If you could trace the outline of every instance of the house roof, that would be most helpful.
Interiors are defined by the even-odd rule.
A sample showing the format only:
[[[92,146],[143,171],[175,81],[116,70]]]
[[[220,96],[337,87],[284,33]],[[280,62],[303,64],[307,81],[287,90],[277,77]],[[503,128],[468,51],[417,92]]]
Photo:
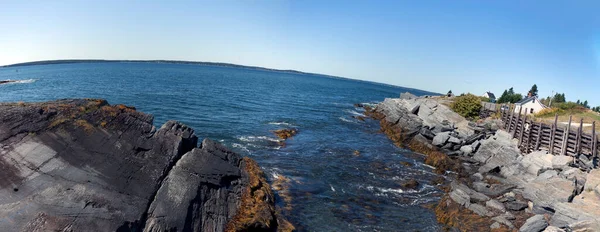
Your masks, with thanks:
[[[532,101],[537,100],[534,103],[536,102],[544,107],[546,107],[545,105],[540,102],[537,98],[538,97],[533,96],[531,97],[527,97],[515,103],[515,105],[522,105]]]
[[[494,94],[490,92],[486,92],[489,98],[491,99],[495,99],[496,98]]]

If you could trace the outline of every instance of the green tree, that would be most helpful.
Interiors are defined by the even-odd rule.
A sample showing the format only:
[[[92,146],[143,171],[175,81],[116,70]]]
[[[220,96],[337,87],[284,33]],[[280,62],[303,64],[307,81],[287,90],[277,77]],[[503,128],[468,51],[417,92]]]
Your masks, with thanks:
[[[589,101],[585,100],[582,105],[586,108],[590,108],[590,105],[589,107],[588,102]]]
[[[512,94],[510,97],[510,101],[508,102],[512,103],[515,103],[523,99],[523,96],[520,94]]]
[[[580,100],[578,99],[576,103],[579,104],[581,104]]]
[[[508,91],[506,90],[504,90],[504,91],[500,97],[500,98],[497,99],[497,103],[504,103],[508,102],[507,99],[508,95]]]
[[[529,94],[530,92],[532,96],[536,96],[537,98],[538,94],[538,89],[536,84],[534,84],[531,88],[529,92]]]
[[[556,93],[552,100],[552,103],[562,103],[566,102],[565,96],[563,92],[562,94]]]

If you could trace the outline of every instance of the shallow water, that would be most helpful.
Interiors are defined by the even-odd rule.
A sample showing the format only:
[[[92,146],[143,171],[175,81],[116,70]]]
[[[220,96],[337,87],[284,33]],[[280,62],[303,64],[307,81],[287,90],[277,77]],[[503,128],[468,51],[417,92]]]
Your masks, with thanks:
[[[361,121],[351,117],[362,115],[362,109],[353,107],[353,103],[377,103],[388,97],[398,97],[399,93],[409,91],[420,96],[427,92],[366,82],[303,74],[295,74],[237,68],[176,64],[126,63],[89,63],[0,68],[0,79],[25,80],[18,83],[0,85],[0,102],[43,101],[65,98],[105,98],[112,104],[120,103],[135,106],[138,110],[155,115],[155,123],[158,127],[167,120],[178,120],[194,128],[199,138],[210,138],[221,142],[235,151],[253,158],[263,167],[270,181],[274,181],[278,189],[283,186],[277,202],[289,219],[302,231],[439,231],[433,212],[423,206],[438,201],[441,192],[429,183],[436,177],[431,168],[422,164],[420,155],[395,147],[379,130],[378,123],[371,120]],[[283,144],[273,135],[272,130],[292,127],[299,129],[299,134]],[[401,189],[401,182],[414,178],[422,184],[417,190]],[[413,164],[407,167],[403,162]]]

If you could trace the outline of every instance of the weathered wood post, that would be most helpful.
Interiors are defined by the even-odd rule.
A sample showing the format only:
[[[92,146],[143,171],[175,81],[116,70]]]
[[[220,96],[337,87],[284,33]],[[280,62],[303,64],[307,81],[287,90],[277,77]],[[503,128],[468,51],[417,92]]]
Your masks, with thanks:
[[[591,140],[592,148],[592,156],[593,158],[597,158],[597,139],[595,129],[595,120],[592,124],[592,142]]]
[[[512,132],[512,136],[514,139],[516,134],[517,128],[519,126],[519,122],[521,118],[522,107],[519,108],[519,113],[515,123],[515,127],[513,133]]]
[[[583,118],[581,118],[579,127],[577,131],[576,138],[576,142],[575,153],[577,154],[581,153],[581,144],[583,128]]]
[[[519,146],[522,146],[523,144],[523,139],[525,127],[527,120],[527,109],[526,107],[524,117],[521,122],[519,137]]]
[[[543,126],[542,128],[542,124],[540,121],[538,124],[538,130],[536,142],[535,147],[536,152],[538,150],[539,150],[541,140],[542,132]]]
[[[572,115],[570,115],[568,124],[565,132],[563,136],[562,149],[561,153],[562,155],[566,155],[567,153],[568,142],[570,131],[571,124],[572,120]]]
[[[508,123],[509,124],[505,125],[507,132],[511,133],[511,126],[513,119],[514,114],[514,110],[515,109],[511,110],[512,107],[509,107],[510,114],[509,118]]]
[[[531,137],[533,129],[533,120],[531,117],[529,120],[529,128],[527,136],[526,147],[526,153],[529,153],[530,151],[531,141]]]
[[[553,154],[554,148],[554,144],[556,129],[557,126],[558,114],[555,114],[555,119],[553,124],[552,125],[550,136],[550,154]]]

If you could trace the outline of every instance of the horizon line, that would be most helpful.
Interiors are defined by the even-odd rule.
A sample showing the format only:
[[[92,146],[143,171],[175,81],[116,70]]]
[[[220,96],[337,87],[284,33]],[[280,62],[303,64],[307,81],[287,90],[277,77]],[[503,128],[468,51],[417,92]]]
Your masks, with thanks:
[[[23,62],[5,65],[0,66],[0,68],[18,67],[22,67],[40,65],[68,64],[77,63],[100,63],[104,62],[111,63],[121,62],[142,63],[164,63],[181,64],[204,65],[210,66],[231,67],[243,68],[250,69],[268,71],[288,73],[292,73],[310,75],[321,76],[329,78],[350,80],[369,83],[386,86],[403,88],[409,90],[415,90],[433,94],[444,95],[442,94],[431,91],[409,87],[398,86],[393,84],[383,83],[373,81],[350,78],[326,74],[307,72],[290,69],[279,69],[263,67],[259,66],[245,65],[222,62],[198,61],[174,60],[149,60],[133,59],[131,60],[121,59],[57,59],[55,60],[43,60]]]

